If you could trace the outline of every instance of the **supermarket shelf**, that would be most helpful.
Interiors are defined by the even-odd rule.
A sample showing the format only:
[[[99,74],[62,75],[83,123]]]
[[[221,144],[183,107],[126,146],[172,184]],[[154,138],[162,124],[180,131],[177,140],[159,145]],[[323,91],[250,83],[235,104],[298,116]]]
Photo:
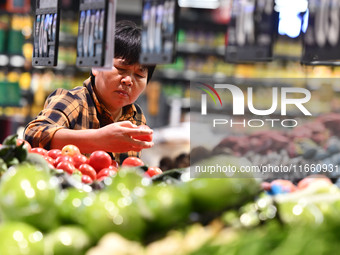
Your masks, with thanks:
[[[61,32],[59,35],[59,46],[65,46],[72,47],[76,46],[77,42],[77,36],[75,35],[73,35]]]
[[[191,9],[190,8],[186,9],[181,8],[179,14],[179,27],[184,28],[189,27],[191,28],[196,27],[202,29],[206,29],[211,30],[212,26],[213,27],[215,32],[221,31],[224,32],[228,31],[227,30],[227,24],[221,24],[217,23],[211,18],[211,14],[210,11],[203,10],[199,11],[195,11]]]
[[[301,61],[301,57],[297,56],[282,55],[280,54],[274,54],[273,56],[273,60],[285,61],[290,62],[299,62]]]
[[[188,28],[196,27],[211,30],[212,26],[215,32],[220,31],[226,32],[227,28],[227,24],[221,24],[217,23],[211,18],[211,14],[210,10],[206,10],[202,9],[200,10],[196,9],[194,10],[190,8],[180,8],[178,20],[178,28],[185,28],[190,27]],[[142,6],[139,1],[129,0],[123,1],[118,1],[117,8],[117,20],[125,19],[129,19],[134,21],[138,24],[142,23],[141,22],[141,18]]]
[[[308,62],[304,61],[301,62],[302,65],[317,66],[321,66],[320,65],[324,66],[328,66],[332,67],[332,66],[336,67],[340,66],[340,60],[332,60],[328,61],[312,61]]]
[[[65,64],[60,61],[58,61],[58,65],[55,67],[37,66],[33,67],[33,69],[38,70],[51,70],[57,72],[65,72],[65,74],[70,73],[84,73],[88,72],[88,74],[91,70],[91,68],[83,67],[81,68],[74,65]]]
[[[211,55],[224,57],[225,52],[225,48],[222,44],[222,46],[215,47],[203,45],[201,45],[197,43],[178,43],[177,46],[177,53],[188,54],[194,54]]]
[[[214,82],[223,82],[227,81],[230,82],[231,78],[222,73],[208,74],[201,73],[193,70],[187,70],[181,71],[173,69],[161,69],[156,71],[154,77],[158,79],[163,79],[167,80],[168,79],[180,81],[185,81],[189,82],[193,80],[204,79],[210,79]]]
[[[25,63],[25,59],[24,56],[20,55],[10,55],[0,54],[0,69],[1,67],[14,68],[20,68],[24,67]]]
[[[154,75],[154,78],[159,79],[169,79],[183,81],[189,81],[195,78],[197,78],[197,72],[189,70],[185,71],[179,71],[172,69],[165,69],[163,70],[157,70]]]
[[[194,80],[199,82],[199,79],[209,80],[214,83],[233,83],[242,85],[247,86],[258,86],[259,80],[263,86],[268,87],[273,87],[274,85],[277,87],[286,86],[284,87],[290,86],[290,83],[279,82],[277,79],[261,78],[247,78],[229,77],[222,73],[215,73],[210,75],[208,74],[204,74],[191,70],[180,71],[173,69],[156,70],[154,77],[157,79],[169,79],[174,80],[185,81],[189,82]],[[286,79],[289,81],[294,79]]]

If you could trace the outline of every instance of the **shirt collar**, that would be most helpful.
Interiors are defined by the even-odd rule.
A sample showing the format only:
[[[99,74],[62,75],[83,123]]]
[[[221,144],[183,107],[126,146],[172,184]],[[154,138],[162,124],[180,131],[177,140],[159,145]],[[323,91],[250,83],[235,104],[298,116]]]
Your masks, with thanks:
[[[134,118],[137,112],[136,108],[134,104],[130,104],[132,105],[128,105],[124,107],[123,108],[122,114],[120,118],[119,117],[119,121],[127,120],[132,119]]]

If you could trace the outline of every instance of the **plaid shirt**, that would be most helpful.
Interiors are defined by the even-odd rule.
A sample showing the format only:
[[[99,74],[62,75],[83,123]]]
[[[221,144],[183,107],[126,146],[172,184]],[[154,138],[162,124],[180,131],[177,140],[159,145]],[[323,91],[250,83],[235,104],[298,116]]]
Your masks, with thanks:
[[[57,130],[64,128],[79,130],[86,129],[97,129],[106,125],[114,122],[111,115],[105,107],[104,105],[99,102],[92,86],[90,78],[85,80],[82,87],[77,87],[71,90],[67,90],[60,88],[53,92],[46,100],[44,108],[35,119],[28,124],[25,129],[25,139],[34,147],[41,147],[49,150],[50,146],[51,140]],[[118,121],[123,121],[127,120],[137,125],[146,124],[146,120],[140,107],[136,104],[124,106],[123,109],[122,114]],[[126,153],[112,153],[112,157],[120,164],[124,159],[130,156],[140,157],[140,152],[130,151]]]

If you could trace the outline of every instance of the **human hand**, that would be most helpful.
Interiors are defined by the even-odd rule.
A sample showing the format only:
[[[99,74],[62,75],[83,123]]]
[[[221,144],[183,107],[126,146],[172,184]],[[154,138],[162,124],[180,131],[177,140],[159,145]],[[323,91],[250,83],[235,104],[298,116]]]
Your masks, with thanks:
[[[150,148],[154,145],[153,142],[149,142],[138,140],[131,137],[136,137],[146,135],[151,135],[154,131],[151,129],[136,129],[137,126],[133,124],[129,121],[121,121],[123,122],[118,122],[110,124],[101,128],[97,130],[96,136],[98,144],[103,150],[118,153],[130,151],[134,151],[138,152],[143,149]]]

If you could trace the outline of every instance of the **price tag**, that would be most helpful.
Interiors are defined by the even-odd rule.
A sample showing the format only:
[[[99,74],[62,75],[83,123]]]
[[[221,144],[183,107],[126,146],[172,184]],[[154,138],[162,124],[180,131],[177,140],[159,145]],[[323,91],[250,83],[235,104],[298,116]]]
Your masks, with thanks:
[[[5,1],[6,5],[6,11],[14,13],[28,13],[30,10],[30,1],[28,0],[7,0]]]
[[[34,45],[32,63],[33,66],[56,66],[57,64],[58,53],[59,37],[60,15],[60,1],[38,0],[35,13],[34,29],[33,33]]]
[[[302,63],[305,64],[315,65],[322,64],[339,65],[340,63],[340,0],[309,0],[309,7],[308,5],[309,13],[308,27],[304,36],[303,45],[304,46],[302,58]]]
[[[227,62],[237,62],[260,61],[268,61],[272,59],[273,43],[274,35],[277,30],[277,14],[274,10],[274,0],[234,0],[232,7],[232,15],[228,27],[226,39],[226,45],[225,58]]]
[[[143,0],[142,23],[142,46],[140,59],[140,63],[145,64],[159,64],[172,63],[174,59],[175,51],[177,28],[177,19],[179,10],[178,5],[176,0]]]
[[[82,0],[80,4],[79,20],[77,44],[77,56],[76,65],[80,67],[98,67],[98,69],[108,70],[112,69],[114,54],[114,42],[116,7],[116,0],[100,0],[96,1]]]

